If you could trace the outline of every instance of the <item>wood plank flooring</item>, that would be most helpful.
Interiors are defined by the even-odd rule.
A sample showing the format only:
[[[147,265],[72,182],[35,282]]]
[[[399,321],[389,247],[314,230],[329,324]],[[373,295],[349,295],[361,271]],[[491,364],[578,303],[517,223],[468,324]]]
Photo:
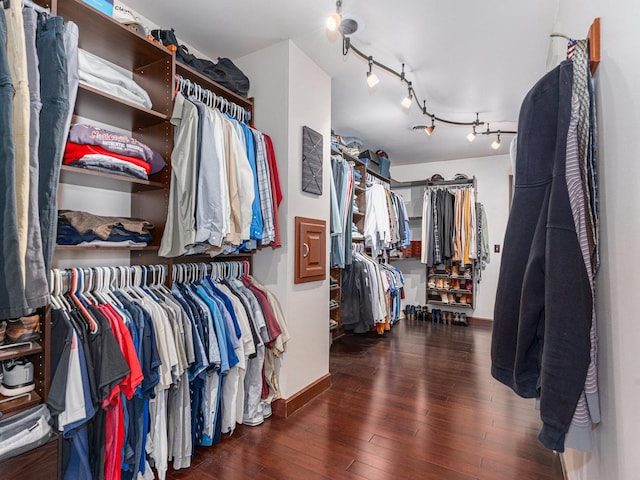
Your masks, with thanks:
[[[332,387],[287,419],[271,418],[259,427],[241,427],[215,447],[198,449],[191,469],[169,472],[168,479],[293,479],[297,480],[320,479],[521,480],[559,480],[563,479],[558,456],[542,447],[537,438],[541,423],[531,400],[521,399],[490,377],[490,328],[478,326],[462,327],[402,321],[383,337],[374,335],[347,335],[335,341],[331,348]]]

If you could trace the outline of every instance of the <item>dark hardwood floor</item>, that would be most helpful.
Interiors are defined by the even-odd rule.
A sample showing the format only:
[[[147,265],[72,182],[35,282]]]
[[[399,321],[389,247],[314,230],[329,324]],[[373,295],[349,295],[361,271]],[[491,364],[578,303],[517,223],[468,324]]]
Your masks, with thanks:
[[[559,459],[553,452],[543,448],[536,438],[541,423],[531,400],[521,399],[490,377],[490,328],[477,326],[463,327],[402,321],[383,337],[364,335],[347,335],[335,341],[331,350],[330,370],[333,386],[287,419],[271,418],[259,427],[241,426],[218,446],[198,449],[191,469],[169,472],[168,479],[346,479],[531,480],[563,479]]]

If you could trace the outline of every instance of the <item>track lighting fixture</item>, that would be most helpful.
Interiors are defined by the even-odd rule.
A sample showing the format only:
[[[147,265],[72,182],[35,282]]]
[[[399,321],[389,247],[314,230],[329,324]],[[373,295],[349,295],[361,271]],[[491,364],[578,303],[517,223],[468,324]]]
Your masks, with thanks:
[[[368,62],[367,83],[371,89],[379,83],[379,79],[373,70],[374,65],[377,69],[383,70],[399,79],[401,83],[408,84],[408,95],[400,102],[404,109],[409,110],[415,98],[419,106],[419,101],[410,81],[406,78],[404,62],[399,72],[378,61],[374,60],[372,56],[367,55],[352,44],[349,36],[357,30],[357,24],[354,20],[342,17],[342,0],[336,0],[336,13],[331,15],[327,20],[327,29],[334,31],[338,30],[343,39],[342,52],[344,57],[351,51],[362,59]],[[471,126],[473,131],[466,135],[468,142],[473,142],[477,135],[490,135],[497,134],[497,139],[491,144],[492,148],[496,150],[500,148],[500,135],[505,133],[510,134],[516,134],[516,131],[491,131],[488,122],[486,131],[477,131],[477,127],[486,124],[478,119],[480,114],[476,113],[476,120],[469,122],[463,122],[446,119],[429,112],[426,107],[426,101],[423,100],[421,111],[423,115],[431,118],[431,125],[414,125],[412,130],[424,130],[429,136],[434,132],[436,121],[450,125],[459,126]],[[349,20],[353,25],[345,25]]]
[[[336,31],[340,26],[342,19],[342,0],[336,0],[336,12],[328,16],[326,22],[326,26],[329,31]]]
[[[408,89],[408,95],[403,99],[401,103],[402,107],[408,110],[411,108],[412,103],[413,99],[411,82],[409,82]]]
[[[379,82],[379,79],[376,74],[372,72],[373,60],[373,59],[370,55],[369,60],[369,70],[367,73],[367,83],[370,88],[374,88]]]
[[[500,139],[500,131],[498,131],[497,134],[497,138],[491,145],[491,147],[495,150],[499,149],[500,147],[501,142]]]

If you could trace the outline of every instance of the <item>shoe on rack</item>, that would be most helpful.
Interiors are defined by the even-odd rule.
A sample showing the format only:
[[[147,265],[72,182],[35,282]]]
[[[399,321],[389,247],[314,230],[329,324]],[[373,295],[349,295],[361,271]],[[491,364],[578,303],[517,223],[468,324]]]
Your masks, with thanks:
[[[455,312],[454,314],[453,325],[457,326],[461,325],[460,318],[460,314],[459,312]]]
[[[471,280],[466,280],[465,285],[465,289],[472,292],[473,284]]]
[[[456,303],[456,298],[454,294],[453,293],[449,293],[448,296],[449,303],[452,304]]]
[[[338,283],[338,280],[332,276],[330,276],[330,284],[333,285]]]
[[[436,281],[436,288],[440,289],[444,288],[444,279],[442,278],[437,278]]]
[[[33,391],[35,387],[34,380],[34,369],[33,364],[24,357],[9,360],[2,362],[2,383],[0,383],[0,394],[9,397],[19,395]]]
[[[36,341],[40,339],[40,319],[38,313],[30,316],[9,320],[7,321],[5,342],[10,343],[15,343],[32,341]]]
[[[6,336],[6,323],[4,322],[0,322],[0,345],[4,345]]]
[[[433,289],[437,288],[436,287],[436,280],[432,278],[428,282],[428,288]]]
[[[443,292],[439,295],[441,295],[441,301],[444,303],[448,304],[449,302],[449,297],[447,293]]]
[[[451,283],[449,279],[444,279],[443,282],[443,287],[441,288],[447,289],[451,288]]]
[[[459,275],[459,266],[454,264],[451,268],[451,276],[454,277],[458,277]]]
[[[419,321],[424,321],[424,307],[422,306],[416,306],[416,320]]]
[[[460,313],[460,325],[467,327],[469,324],[468,322],[466,313],[462,312],[464,313]]]

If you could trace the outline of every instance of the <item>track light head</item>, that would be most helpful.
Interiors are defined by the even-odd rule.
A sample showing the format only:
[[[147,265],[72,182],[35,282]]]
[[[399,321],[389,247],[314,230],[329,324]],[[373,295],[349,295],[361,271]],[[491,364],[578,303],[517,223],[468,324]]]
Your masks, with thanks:
[[[342,0],[336,0],[336,12],[328,16],[326,22],[326,28],[330,31],[337,31],[342,21]]]
[[[473,125],[472,130],[466,137],[469,142],[473,142],[475,139],[477,134],[476,133],[476,125]],[[477,119],[476,122],[477,124]]]
[[[373,61],[373,57],[370,56],[368,59],[369,65],[369,70],[367,73],[367,83],[369,87],[369,88],[373,88],[379,83],[379,79],[376,74],[372,72]]]
[[[341,16],[337,13],[333,13],[327,17],[326,24],[327,29],[330,31],[337,31],[341,23]]]
[[[426,134],[430,136],[431,136],[436,127],[435,123],[435,119],[433,115],[431,117],[431,125],[427,126],[425,129]]]
[[[413,100],[412,89],[411,82],[409,82],[408,91],[408,95],[402,100],[401,104],[406,110],[410,110]]]
[[[369,87],[369,88],[373,88],[379,83],[379,79],[376,74],[370,71],[368,72],[367,73],[367,83]]]
[[[499,130],[497,134],[497,138],[491,145],[491,147],[495,150],[499,149],[501,144],[500,138],[500,134]]]

